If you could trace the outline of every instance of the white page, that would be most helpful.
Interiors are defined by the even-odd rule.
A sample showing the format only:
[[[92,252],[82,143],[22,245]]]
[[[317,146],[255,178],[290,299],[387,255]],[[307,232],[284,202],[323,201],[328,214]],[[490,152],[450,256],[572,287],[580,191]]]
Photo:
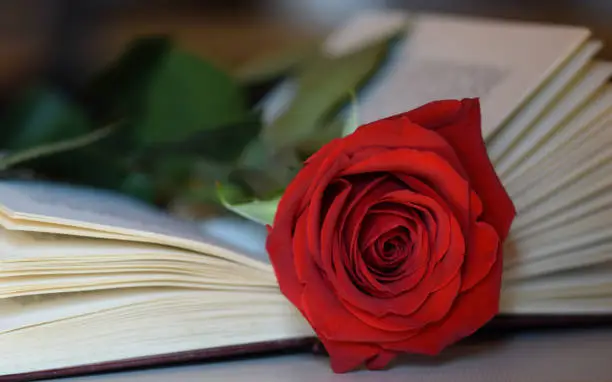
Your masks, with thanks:
[[[35,259],[39,261],[56,258],[64,258],[85,259],[90,257],[123,256],[128,257],[132,254],[146,254],[150,258],[174,257],[181,258],[188,258],[192,261],[221,264],[227,262],[217,259],[198,255],[192,252],[156,245],[134,242],[127,242],[122,240],[102,239],[93,239],[86,237],[19,231],[6,230],[0,227],[0,261],[21,261]]]
[[[530,199],[534,198],[533,189],[546,184],[550,185],[567,175],[568,172],[573,172],[578,167],[583,166],[585,162],[589,161],[594,154],[607,149],[611,138],[609,126],[612,126],[612,112],[606,112],[602,116],[592,123],[588,124],[569,140],[564,142],[555,150],[521,175],[520,181],[507,181],[505,185],[509,194],[515,201],[526,196]]]
[[[520,106],[587,41],[590,34],[586,28],[455,17],[423,14],[412,17],[404,13],[405,21],[411,20],[409,38],[398,46],[391,60],[360,98],[359,110],[360,122],[365,123],[394,114],[400,113],[434,100],[448,98],[480,97],[482,104],[483,134],[487,139]],[[364,13],[352,19],[329,38],[330,53],[354,49],[372,39],[398,27],[401,13],[394,11]]]
[[[612,150],[596,152],[589,161],[582,163],[574,169],[566,168],[566,174],[534,186],[530,192],[526,192],[523,197],[514,199],[515,205],[520,214],[517,220],[517,227],[523,227],[553,213],[558,213],[564,209],[580,203],[586,203],[592,198],[601,196],[600,193],[605,192],[612,186],[612,178],[608,176],[612,170]]]
[[[159,288],[170,287],[184,288],[197,290],[256,291],[268,290],[273,291],[279,288],[274,280],[267,280],[245,277],[234,277],[216,278],[178,274],[172,274],[168,272],[130,272],[65,275],[38,275],[34,277],[19,277],[3,279],[0,285],[0,299],[20,296],[51,293],[62,293],[111,289],[120,289],[140,287],[155,287]]]
[[[201,240],[202,236],[195,225],[171,217],[143,203],[122,195],[98,189],[85,188],[41,182],[28,182],[6,181],[0,183],[0,202],[7,215],[12,218],[20,218],[58,223],[70,225],[72,223],[78,227],[84,227],[115,232],[136,232],[178,237],[196,241]]]
[[[531,251],[509,245],[505,246],[504,258],[511,261],[505,261],[503,276],[504,280],[511,280],[524,278],[583,267],[596,264],[600,264],[612,261],[612,243],[607,242],[599,243],[591,242],[591,244],[584,247],[579,243],[572,247],[567,245],[565,248],[543,248],[541,251]],[[584,239],[588,242],[590,238]]]
[[[46,323],[106,310],[121,306],[127,306],[146,301],[168,297],[193,294],[199,292],[186,290],[181,291],[172,289],[162,290],[154,288],[135,289],[111,290],[88,292],[27,296],[8,299],[0,299],[0,334],[22,328]]]
[[[612,263],[608,262],[599,264],[595,266],[576,268],[562,273],[558,273],[516,281],[506,282],[503,287],[504,293],[507,295],[511,294],[518,295],[527,300],[535,298],[581,297],[590,298],[588,297],[603,296],[612,297],[612,279],[610,276],[612,273]]]
[[[564,95],[554,107],[549,112],[521,137],[517,144],[510,149],[502,158],[495,163],[495,167],[500,177],[503,179],[509,174],[512,169],[535,150],[537,150],[537,146],[548,138],[555,129],[565,122],[575,113],[585,106],[597,91],[603,87],[609,79],[612,74],[612,63],[606,62],[595,62],[587,71],[582,79]]]
[[[569,208],[561,210],[554,214],[547,216],[547,218],[539,221],[522,229],[513,229],[512,231],[517,240],[529,239],[540,234],[544,234],[549,231],[563,226],[570,225],[575,221],[600,211],[608,211],[612,216],[612,193],[605,193],[601,196],[591,198],[583,203],[579,203]]]
[[[612,86],[607,85],[598,95],[583,108],[570,120],[550,137],[540,145],[537,150],[522,163],[518,165],[515,169],[507,174],[503,179],[505,184],[510,184],[514,181],[521,182],[521,177],[526,171],[540,163],[562,146],[566,142],[570,141],[584,129],[589,128],[590,125],[597,123],[607,116],[612,110]]]
[[[144,303],[151,305],[156,301],[171,299],[178,300],[186,298],[198,298],[209,303],[216,301],[229,301],[240,297],[242,293],[218,291],[209,291],[187,290],[168,288],[164,289],[156,288],[134,288],[130,289],[108,290],[97,291],[26,296],[9,299],[0,299],[0,334],[19,329],[91,314],[107,311],[115,308],[131,306]],[[273,299],[278,299],[280,292],[271,291],[259,294],[263,297],[268,296]]]
[[[537,235],[521,239],[520,244],[526,246],[536,248],[548,244],[557,244],[569,241],[573,241],[577,238],[585,236],[596,232],[602,229],[608,229],[612,235],[612,226],[611,221],[612,215],[610,209],[602,209],[580,217],[564,224],[541,232]]]
[[[24,221],[32,224],[32,229],[41,232],[66,233],[62,229],[73,227],[84,229],[83,234],[93,231],[112,234],[113,238],[131,240],[131,238],[148,242],[174,246],[228,259],[246,264],[259,269],[271,270],[264,245],[265,237],[265,227],[236,218],[209,219],[202,224],[180,220],[150,206],[123,195],[96,189],[44,182],[22,181],[1,181],[0,186],[0,210],[18,226]],[[245,240],[238,241],[233,238],[240,237]]]
[[[601,42],[593,41],[584,45],[576,55],[570,59],[556,75],[544,85],[542,89],[522,108],[507,122],[494,138],[487,142],[487,150],[490,158],[495,163],[519,138],[546,110],[557,99],[562,96],[562,93],[579,74],[589,63],[602,46]]]
[[[561,150],[555,155],[548,158],[540,164],[530,174],[537,182],[525,183],[530,180],[527,176],[523,181],[527,186],[519,192],[509,191],[518,210],[522,212],[521,221],[525,216],[534,214],[536,209],[544,208],[542,206],[550,203],[554,200],[562,201],[566,193],[575,191],[582,194],[592,192],[603,180],[604,184],[607,177],[599,176],[606,171],[602,167],[607,166],[612,158],[612,131],[609,118],[605,118],[595,126],[593,131],[588,138],[577,147]]]
[[[183,351],[209,349],[220,347],[309,337],[313,336],[312,329],[295,308],[279,293],[259,293],[251,292],[237,293],[208,292],[179,296],[166,296],[154,300],[119,306],[89,314],[54,321],[44,325],[37,325],[0,335],[0,375],[75,366],[155,355],[170,354]]]
[[[500,313],[519,314],[555,314],[566,315],[575,314],[580,315],[591,314],[595,315],[612,313],[612,298],[608,297],[596,298],[570,298],[525,300],[520,298],[514,298],[510,295],[506,296],[502,295],[500,302]]]

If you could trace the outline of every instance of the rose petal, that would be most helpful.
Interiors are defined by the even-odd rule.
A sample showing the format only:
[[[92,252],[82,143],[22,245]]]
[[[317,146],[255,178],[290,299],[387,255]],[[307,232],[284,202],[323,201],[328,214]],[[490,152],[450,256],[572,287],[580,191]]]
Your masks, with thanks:
[[[292,245],[291,235],[281,229],[272,229],[266,240],[266,248],[271,260],[275,274],[277,280],[281,291],[293,305],[300,308],[301,304],[301,296],[303,285],[299,283],[293,260]]]
[[[453,237],[446,256],[436,264],[430,263],[427,271],[420,281],[411,289],[407,289],[404,293],[393,298],[381,300],[364,295],[350,295],[354,293],[348,285],[344,285],[343,293],[340,297],[351,305],[346,308],[357,314],[363,313],[359,319],[371,321],[366,316],[382,317],[386,315],[408,316],[420,309],[431,294],[444,288],[460,274],[465,254],[465,247],[463,238],[457,222],[453,218],[451,228]],[[400,282],[413,281],[409,279]]]
[[[338,172],[345,168],[348,163],[348,159],[345,154],[338,152],[334,152],[327,158],[322,163],[319,171],[309,180],[310,186],[303,202],[307,207],[308,220],[307,233],[309,249],[313,253],[319,253],[320,249],[321,215],[322,212],[327,212],[322,210],[323,199],[329,187],[330,182],[335,178]],[[341,145],[338,149],[340,151]]]
[[[340,230],[338,219],[346,208],[349,196],[352,191],[352,185],[348,181],[342,180],[342,190],[338,193],[329,207],[327,212],[324,216],[320,234],[321,240],[320,251],[313,254],[315,262],[325,271],[328,276],[334,274],[332,262],[333,256],[330,251],[334,248],[334,243],[338,238]],[[342,248],[342,252],[346,252],[349,248]]]
[[[437,262],[446,252],[450,242],[450,221],[451,217],[445,209],[441,205],[431,198],[425,195],[421,195],[409,190],[400,190],[386,195],[381,202],[389,202],[393,205],[405,205],[422,212],[428,227],[428,232],[432,242],[432,258]]]
[[[328,278],[337,289],[342,287],[336,284],[336,274],[339,269],[345,269],[351,247],[348,243],[342,241],[342,233],[346,230],[343,225],[347,215],[350,211],[353,205],[359,202],[378,184],[384,180],[384,178],[377,178],[372,183],[354,187],[349,182],[350,188],[345,189],[337,199],[331,206],[325,217],[321,231],[321,238],[322,242],[320,255],[315,255],[319,260],[317,261],[324,269]],[[366,288],[374,281],[372,277],[360,277],[365,274],[361,271],[354,271],[351,280]],[[349,197],[347,193],[348,189],[353,199],[348,202]],[[342,220],[338,215],[343,214]],[[381,188],[378,192],[385,191]],[[344,206],[348,203],[348,207]]]
[[[391,305],[400,306],[402,314],[410,314],[425,301],[429,292],[426,287],[439,288],[451,279],[452,274],[446,272],[456,272],[461,265],[463,253],[459,254],[453,261],[448,261],[432,274],[432,281],[420,287],[415,283],[423,277],[425,269],[408,280],[407,288],[400,286],[399,292],[395,288],[395,294],[405,291],[409,288],[415,287],[415,291],[409,295],[403,296],[401,301],[383,301],[366,294],[355,285],[356,274],[360,273],[360,284],[367,289],[375,285],[372,279],[368,279],[364,267],[357,269],[354,274],[350,274],[342,258],[337,258],[341,253],[341,248],[334,255],[335,278],[329,277],[336,288],[336,292],[341,299],[364,310],[371,311],[375,314],[381,316],[388,313]],[[356,216],[354,225],[359,225],[371,204],[383,198],[387,191],[396,189],[397,185],[393,182],[392,187],[383,187],[389,183],[383,182],[380,187],[373,189],[364,200],[356,206],[354,211],[351,211],[352,216]],[[384,293],[390,290],[388,286],[378,286]],[[420,249],[429,252],[429,245]],[[358,241],[354,232],[352,242]],[[349,223],[349,228],[342,228],[346,231],[352,228]]]
[[[432,293],[421,307],[413,314],[409,316],[395,316],[401,319],[396,321],[406,327],[420,328],[430,323],[441,320],[450,310],[460,290],[461,284],[461,274],[456,274],[451,280],[438,290]],[[384,317],[387,322],[389,317]]]
[[[407,262],[413,262],[412,244],[408,244],[403,237],[410,236],[404,227],[398,227],[383,235],[379,241],[362,252],[362,259],[373,276],[375,276],[376,280],[383,285],[387,285],[392,282],[405,277],[402,273]],[[383,246],[389,247],[393,244],[394,248],[385,250]],[[416,231],[412,235],[420,234],[420,231]],[[384,240],[388,241],[384,244],[380,244]]]
[[[292,243],[292,250],[295,272],[298,279],[301,283],[305,283],[306,276],[304,273],[308,268],[307,263],[313,261],[313,256],[307,244],[307,239],[306,235],[308,222],[306,214],[302,214],[298,219],[294,231],[294,235]]]
[[[499,298],[501,287],[501,273],[502,269],[501,250],[497,255],[497,260],[488,275],[466,293],[460,293],[448,315],[442,320],[425,328],[416,335],[408,339],[380,345],[386,349],[398,351],[434,355],[438,354],[441,350],[463,338],[470,335],[490,321],[499,312]]]
[[[399,270],[402,274],[397,277],[405,277],[410,276],[420,267],[426,267],[429,261],[429,253],[422,250],[422,240],[428,240],[430,245],[435,240],[439,241],[439,245],[445,245],[444,239],[435,239],[437,231],[437,226],[434,222],[429,223],[430,227],[435,225],[435,228],[429,229],[422,219],[415,216],[414,210],[410,210],[411,206],[400,205],[387,202],[383,202],[374,206],[370,211],[369,215],[381,213],[391,215],[396,214],[407,219],[407,227],[411,232],[410,237],[411,241],[409,250],[410,254],[408,258],[404,263]],[[422,214],[427,215],[425,221],[433,220],[428,211]],[[412,287],[403,286],[409,290]]]
[[[400,265],[396,275],[386,278],[386,283],[381,285],[379,288],[387,292],[389,298],[398,296],[412,291],[418,283],[422,281],[426,274],[430,260],[430,242],[427,231],[419,227],[414,235],[413,248],[409,258]]]
[[[516,213],[515,207],[498,177],[489,159],[484,142],[482,138],[480,106],[478,99],[467,99],[462,101],[450,101],[432,102],[412,111],[402,114],[412,121],[428,129],[434,130],[444,138],[454,149],[469,177],[471,186],[481,199],[484,207],[481,220],[490,223],[496,230],[503,241],[506,237]]]
[[[367,364],[368,368],[383,366],[383,367],[395,357],[395,352],[384,350],[377,346],[370,344],[346,343],[335,341],[329,341],[322,338],[322,342],[330,357],[330,363],[333,371],[337,373],[344,373],[355,369],[364,364]]]
[[[450,216],[450,231],[451,237],[447,255],[436,263],[432,263],[429,268],[428,275],[426,274],[420,284],[414,283],[415,279],[401,280],[402,284],[396,283],[392,285],[377,286],[387,295],[391,287],[400,285],[404,294],[391,299],[381,300],[363,293],[352,284],[353,279],[343,267],[336,265],[336,285],[338,289],[339,296],[345,301],[358,309],[379,317],[390,313],[398,315],[408,315],[413,313],[427,298],[429,294],[443,287],[451,281],[454,276],[458,274],[463,261],[463,257],[465,253],[465,245],[458,222]],[[408,191],[396,191],[392,194],[386,194],[387,199],[390,195],[395,195],[395,200],[401,200],[401,196],[407,197],[412,196],[419,198]],[[376,286],[372,282],[370,286]],[[423,277],[423,272],[419,276]]]
[[[395,181],[389,182],[389,177],[383,176],[374,178],[373,182],[369,184],[366,182],[355,186],[354,196],[340,218],[340,228],[334,231],[340,233],[344,241],[343,243],[335,243],[338,250],[336,253],[341,254],[340,248],[345,247],[349,247],[349,252],[344,252],[344,258],[334,258],[334,268],[337,273],[340,268],[344,268],[344,261],[347,255],[355,259],[361,257],[360,251],[358,247],[360,228],[364,217],[367,212],[369,207],[379,199],[386,193],[403,186]],[[364,268],[359,268],[351,273],[351,280],[359,279],[361,285],[369,285],[375,281],[371,275],[367,275]],[[330,281],[339,289],[343,288],[347,284],[348,280],[341,280],[341,285],[336,285],[336,278],[330,275]],[[357,267],[362,267],[354,260],[353,265]],[[347,273],[345,269],[342,274],[346,277]],[[322,252],[328,249],[322,248]],[[366,180],[362,178],[361,181]]]
[[[405,339],[415,334],[414,332],[392,332],[379,329],[366,324],[349,311],[345,307],[334,294],[313,264],[308,273],[309,278],[304,287],[300,302],[305,316],[319,336],[327,340],[356,343],[376,343],[392,341],[398,341],[398,339]]]
[[[370,213],[364,218],[358,240],[361,244],[358,248],[365,248],[370,246],[383,235],[399,227],[407,227],[412,224],[408,222],[405,217],[398,214],[374,214]]]
[[[342,171],[342,175],[360,174],[364,173],[386,171],[394,173],[401,173],[418,178],[427,183],[444,199],[448,201],[448,204],[459,210],[457,215],[469,217],[470,191],[468,182],[459,175],[445,160],[433,153],[407,149],[399,149],[382,153],[351,165]]]
[[[431,291],[427,288],[431,285],[422,281],[415,285],[413,289],[403,293],[399,293],[393,297],[384,299],[364,293],[354,285],[350,276],[344,268],[337,269],[335,285],[337,286],[337,292],[340,299],[347,304],[347,309],[350,309],[349,305],[369,314],[381,317],[387,314],[392,313],[402,315],[407,315],[411,314],[419,308],[424,302]],[[393,283],[395,287],[405,291],[400,284],[406,279]],[[393,286],[389,285],[381,286],[381,290],[388,290]],[[412,282],[414,277],[406,280]]]
[[[303,208],[303,201],[309,199],[308,195],[310,182],[319,171],[319,165],[315,161],[308,165],[306,164],[287,187],[280,200],[272,227],[269,228],[269,232],[266,242],[266,248],[281,291],[296,307],[300,308],[301,301],[300,297],[302,286],[298,280],[294,264],[292,248],[292,231]],[[326,145],[319,153],[320,159],[325,158],[333,151],[337,151],[341,141],[337,140]]]
[[[465,190],[465,194],[460,197],[462,203],[459,205],[454,205],[451,200],[445,198],[436,190],[422,180],[413,176],[397,173],[394,176],[407,185],[410,190],[417,194],[425,196],[429,198],[444,211],[445,211],[447,215],[452,215],[459,221],[463,234],[467,237],[469,233],[469,228],[472,220],[471,219],[472,214],[470,210],[472,206],[470,195],[472,192],[468,189]]]
[[[358,250],[359,236],[361,232],[361,226],[368,211],[373,206],[380,201],[381,198],[388,193],[402,188],[402,185],[394,181],[390,181],[390,177],[384,177],[381,181],[372,186],[365,188],[363,193],[358,195],[349,205],[343,216],[341,227],[345,240],[350,243],[351,251],[354,252]]]
[[[413,288],[424,276],[427,268],[428,260],[428,244],[427,233],[419,227],[414,236],[414,240],[413,244],[416,249],[411,253],[409,257],[400,262],[397,269],[391,274],[384,274],[379,270],[368,268],[362,272],[360,267],[357,276],[368,280],[369,286],[375,290],[369,294],[382,298],[391,298],[403,293]],[[365,263],[364,259],[356,258],[357,263]],[[364,253],[364,257],[367,256],[367,251],[373,250],[369,247]]]
[[[404,332],[408,330],[419,330],[429,324],[443,319],[452,307],[454,302],[457,297],[461,287],[461,277],[458,273],[451,281],[438,291],[431,293],[422,305],[410,315],[406,315],[388,314],[382,317],[373,316],[367,312],[348,307],[351,312],[358,316],[361,320],[369,325],[385,330]]]
[[[381,152],[397,149],[413,149],[435,153],[446,160],[454,168],[456,172],[464,176],[465,172],[460,161],[451,145],[438,134],[414,123],[409,118],[397,118],[393,120],[384,119],[361,126],[352,134],[344,138],[345,151],[352,157],[352,161],[358,161]]]
[[[397,353],[392,351],[385,350],[381,350],[377,355],[366,361],[366,367],[370,370],[381,370],[385,368],[392,361],[397,357]]]
[[[473,102],[475,100],[467,100],[463,101],[455,100],[439,100],[437,101],[433,101],[407,112],[394,115],[387,118],[387,120],[396,121],[403,118],[407,118],[414,123],[427,129],[436,131],[440,128],[456,123],[460,116],[465,103]]]
[[[468,249],[463,267],[463,279],[462,292],[470,289],[487,275],[497,260],[497,254],[500,247],[500,242],[496,231],[490,225],[478,222],[473,225],[469,242]]]

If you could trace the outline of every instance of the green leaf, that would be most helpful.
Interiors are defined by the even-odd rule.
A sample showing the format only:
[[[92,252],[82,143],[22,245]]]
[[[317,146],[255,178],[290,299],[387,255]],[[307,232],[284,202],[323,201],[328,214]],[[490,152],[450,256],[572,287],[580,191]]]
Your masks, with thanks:
[[[91,125],[83,112],[60,93],[46,88],[29,89],[22,97],[9,107],[9,112],[3,124],[3,128],[6,132],[5,140],[2,145],[4,150],[15,151],[29,149],[35,146],[39,146],[64,140],[87,134],[91,131]]]
[[[219,184],[217,188],[217,194],[223,206],[230,211],[247,219],[263,225],[272,224],[280,201],[280,197],[277,197],[266,200],[254,200],[246,202],[241,202],[236,200],[241,194],[237,189]]]
[[[348,116],[345,120],[344,126],[342,132],[342,136],[346,136],[351,134],[356,131],[360,124],[359,121],[359,117],[358,102],[356,97],[355,92],[351,92],[350,112]]]
[[[284,149],[274,149],[259,139],[251,142],[245,149],[241,156],[235,169],[230,176],[231,181],[249,190],[249,194],[261,198],[267,198],[272,195],[282,192],[302,167],[302,161],[298,156],[298,152],[292,148]]]
[[[246,98],[241,89],[230,77],[210,64],[178,49],[173,49],[152,77],[144,97],[145,108],[146,112],[140,116],[135,131],[142,143],[155,143],[188,136],[202,129],[241,123],[247,117],[248,111]]]
[[[250,119],[247,100],[243,90],[228,74],[220,70],[210,63],[182,50],[167,39],[156,37],[138,41],[130,46],[123,56],[95,81],[90,91],[97,103],[105,105],[100,111],[104,115],[123,115],[131,124],[131,132],[134,144],[143,147],[172,140],[185,139],[198,131],[236,124]]]
[[[322,54],[306,65],[297,73],[295,78],[297,89],[295,95],[287,107],[264,131],[264,138],[274,146],[281,147],[292,145],[317,132],[350,97],[350,92],[359,89],[375,71],[388,52],[392,39],[391,37],[343,56],[331,57]]]
[[[322,128],[317,129],[316,132],[303,139],[296,145],[296,149],[300,157],[304,160],[309,157],[330,141],[336,138],[342,137],[352,133],[359,127],[358,107],[356,98],[354,92],[351,92],[351,103],[348,115],[339,114]]]
[[[146,158],[173,155],[196,155],[202,159],[225,162],[233,161],[241,155],[247,145],[257,137],[261,129],[261,123],[258,115],[250,115],[249,119],[228,125],[219,126],[215,128],[195,132],[186,138],[153,145],[147,148],[142,155]]]
[[[128,117],[134,117],[146,112],[145,105],[142,101],[151,80],[173,48],[172,41],[164,36],[152,36],[138,39],[129,44],[122,55],[94,77],[86,90],[87,99],[94,115],[100,119],[110,118],[111,120]]]

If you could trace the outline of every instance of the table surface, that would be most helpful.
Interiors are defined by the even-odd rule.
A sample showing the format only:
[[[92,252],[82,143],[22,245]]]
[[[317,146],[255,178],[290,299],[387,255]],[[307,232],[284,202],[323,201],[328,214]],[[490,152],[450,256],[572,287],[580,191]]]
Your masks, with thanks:
[[[432,382],[442,381],[499,382],[517,381],[562,382],[569,381],[612,382],[612,329],[592,329],[585,331],[578,331],[524,334],[501,340],[489,341],[453,347],[437,358],[405,357],[398,361],[388,370],[380,372],[360,371],[342,375],[332,374],[325,357],[308,354],[284,355],[205,363],[194,365],[163,368],[63,379],[62,382],[101,382],[224,381],[228,382],[249,381],[296,381],[313,382],[355,381],[362,382],[374,381],[387,382],[402,381],[419,382],[423,381]]]

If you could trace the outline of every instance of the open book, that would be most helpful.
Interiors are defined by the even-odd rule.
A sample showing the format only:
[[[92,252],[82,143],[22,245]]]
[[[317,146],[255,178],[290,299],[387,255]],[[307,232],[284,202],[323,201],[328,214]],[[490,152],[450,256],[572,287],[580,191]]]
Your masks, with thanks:
[[[280,293],[264,248],[265,227],[233,216],[220,216],[201,222],[184,222],[133,200],[104,191],[46,183],[2,181],[0,189],[0,380],[22,380],[184,360],[294,346],[315,337],[309,325]],[[610,171],[612,162],[612,89],[606,82],[612,73],[612,65],[593,60],[600,46],[586,29],[423,15],[412,17],[402,13],[367,13],[352,20],[329,38],[326,47],[330,54],[342,54],[403,25],[409,19],[412,25],[410,37],[399,45],[382,73],[360,96],[360,123],[403,111],[435,99],[479,96],[482,100],[484,133],[491,156],[519,212],[506,247],[501,311],[505,316],[542,317],[593,316],[612,313],[612,199]]]

